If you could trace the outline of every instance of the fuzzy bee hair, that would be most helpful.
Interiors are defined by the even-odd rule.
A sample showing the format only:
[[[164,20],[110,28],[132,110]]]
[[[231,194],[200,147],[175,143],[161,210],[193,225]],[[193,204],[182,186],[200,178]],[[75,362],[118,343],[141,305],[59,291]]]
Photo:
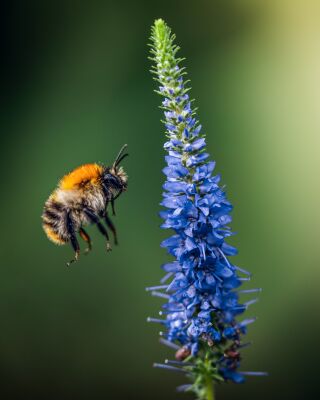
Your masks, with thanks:
[[[57,188],[49,197],[45,204],[42,216],[43,228],[48,238],[56,244],[61,245],[70,242],[75,252],[74,259],[70,261],[67,266],[78,259],[80,252],[80,248],[77,236],[77,232],[88,245],[87,252],[91,249],[91,241],[89,236],[82,226],[90,224],[95,224],[99,230],[104,236],[107,242],[107,250],[111,250],[108,232],[101,220],[104,219],[107,226],[113,234],[115,244],[117,244],[117,236],[115,227],[110,218],[107,211],[108,204],[111,204],[113,215],[115,215],[114,202],[119,195],[127,189],[127,175],[122,167],[118,167],[120,163],[128,154],[124,152],[127,146],[125,144],[120,151],[116,159],[111,167],[104,166],[95,163],[82,165],[63,177],[60,181]]]

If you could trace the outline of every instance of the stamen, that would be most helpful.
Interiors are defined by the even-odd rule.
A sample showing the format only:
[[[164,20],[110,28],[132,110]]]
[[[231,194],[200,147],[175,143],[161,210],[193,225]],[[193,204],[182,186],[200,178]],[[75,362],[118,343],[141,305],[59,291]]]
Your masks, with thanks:
[[[162,289],[167,289],[168,287],[168,285],[160,285],[158,286],[148,287],[144,290],[149,291],[150,291]]]
[[[186,372],[182,369],[167,365],[163,364],[155,363],[154,362],[153,367],[158,368],[166,369],[174,371],[179,372],[185,373]]]
[[[204,243],[201,243],[200,246],[202,255],[204,260],[206,260],[206,256]]]
[[[174,273],[170,272],[166,274],[160,281],[161,283],[165,283],[173,274]]]
[[[247,307],[248,307],[253,304],[257,302],[258,302],[258,300],[260,299],[257,298],[253,299],[243,304]]]
[[[217,248],[217,249],[224,259],[229,267],[232,268],[227,258],[224,254],[222,250],[218,247]]]
[[[241,290],[238,291],[238,293],[244,294],[257,292],[261,292],[262,290],[262,288],[254,288],[256,289]]]
[[[268,376],[268,373],[266,372],[250,371],[246,371],[244,372],[240,372],[240,374],[248,376]]]
[[[178,309],[174,310],[160,311],[159,310],[159,315],[165,315],[177,313],[183,312],[186,310],[184,309]]]
[[[246,326],[256,321],[257,318],[253,318],[251,319],[246,319],[240,322],[240,323],[237,325],[241,327]]]
[[[180,392],[184,392],[191,388],[193,386],[190,384],[183,384],[185,385],[181,385],[176,388],[177,391]]]
[[[185,307],[183,305],[176,302],[170,302],[162,304],[162,308],[163,308],[167,311],[185,311]]]
[[[234,266],[235,269],[241,272],[246,275],[250,276],[253,275],[249,272],[237,266]]]
[[[240,309],[245,310],[246,308],[245,304],[241,305],[240,303],[239,305],[232,307],[231,310],[242,310]]]
[[[147,320],[147,322],[161,323],[164,324],[168,321],[160,319],[159,319],[148,317]]]
[[[161,341],[159,342],[165,345],[168,347],[172,348],[172,349],[176,350],[180,349],[180,347],[174,343],[173,343],[168,340],[162,338],[158,341]]]
[[[169,364],[183,366],[192,366],[193,364],[189,362],[178,361],[174,360],[170,360],[166,359],[165,362],[165,364]]]
[[[153,296],[162,298],[167,299],[171,298],[170,297],[170,296],[164,293],[159,292],[155,291],[152,291],[151,294]]]

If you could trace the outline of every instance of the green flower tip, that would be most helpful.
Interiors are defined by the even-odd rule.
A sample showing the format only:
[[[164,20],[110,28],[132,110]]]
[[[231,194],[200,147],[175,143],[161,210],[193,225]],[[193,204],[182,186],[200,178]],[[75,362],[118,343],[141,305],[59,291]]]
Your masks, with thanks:
[[[154,34],[156,38],[160,41],[164,40],[169,33],[170,36],[170,29],[163,19],[159,18],[161,19],[156,19],[154,23],[153,29],[152,29]]]
[[[154,21],[154,27],[155,31],[158,35],[159,36],[163,36],[163,35],[165,32],[166,28],[166,24],[164,20],[160,18]]]

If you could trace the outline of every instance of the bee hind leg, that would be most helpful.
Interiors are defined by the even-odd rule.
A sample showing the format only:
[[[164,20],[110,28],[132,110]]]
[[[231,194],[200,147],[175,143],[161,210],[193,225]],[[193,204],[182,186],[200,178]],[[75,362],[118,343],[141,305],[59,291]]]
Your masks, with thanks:
[[[91,239],[87,232],[82,228],[80,228],[79,233],[81,238],[86,242],[87,242],[88,246],[85,250],[84,253],[87,254],[92,250],[92,244]]]

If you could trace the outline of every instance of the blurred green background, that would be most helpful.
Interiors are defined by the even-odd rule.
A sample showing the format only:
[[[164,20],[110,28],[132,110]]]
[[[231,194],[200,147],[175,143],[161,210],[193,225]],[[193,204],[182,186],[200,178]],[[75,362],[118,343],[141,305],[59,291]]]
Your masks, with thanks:
[[[248,311],[247,316],[258,315],[258,320],[250,329],[248,337],[255,343],[244,354],[243,370],[269,370],[270,377],[250,379],[245,385],[222,385],[217,388],[218,399],[291,399],[310,398],[318,367],[319,311],[319,219],[320,73],[320,2],[307,0],[231,1],[227,0],[169,1],[40,1],[9,1],[2,15],[2,105],[1,206],[2,214],[1,245],[0,313],[1,317],[0,344],[1,397],[7,399],[31,397],[45,399],[161,399],[192,398],[175,392],[175,386],[185,381],[179,375],[151,368],[153,361],[162,361],[171,353],[158,342],[158,327],[146,323],[146,316],[156,316],[162,300],[148,296],[143,287],[157,283],[162,275],[159,265],[168,258],[158,244],[168,233],[160,231],[158,214],[161,195],[164,133],[160,122],[159,97],[153,93],[154,84],[148,71],[147,46],[150,26],[155,18],[163,17],[176,33],[188,70],[211,155],[216,161],[231,200],[235,206],[233,228],[238,234],[232,241],[241,250],[236,262],[254,274],[250,287],[264,287],[259,302]],[[92,226],[89,230],[94,240],[94,251],[69,269],[64,266],[72,254],[70,246],[56,247],[42,233],[40,216],[44,202],[62,175],[79,165],[88,162],[111,162],[123,143],[129,143],[130,157],[123,163],[130,177],[128,192],[118,200],[116,221],[121,246],[106,254],[103,240]]]

